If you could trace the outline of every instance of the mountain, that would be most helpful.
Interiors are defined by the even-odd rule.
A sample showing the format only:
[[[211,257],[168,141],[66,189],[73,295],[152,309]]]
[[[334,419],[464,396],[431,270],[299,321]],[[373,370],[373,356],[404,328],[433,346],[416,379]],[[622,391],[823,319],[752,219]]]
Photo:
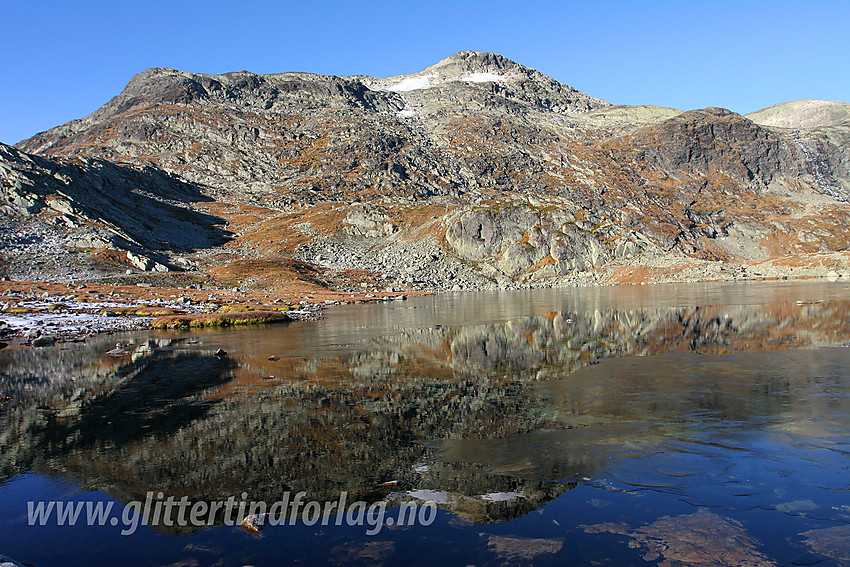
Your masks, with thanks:
[[[339,282],[376,287],[447,289],[817,274],[848,268],[850,173],[848,104],[811,101],[779,105],[745,117],[717,107],[685,112],[663,107],[611,105],[497,54],[466,50],[414,74],[387,78],[323,76],[305,73],[208,75],[153,68],[133,77],[123,92],[92,114],[3,149],[6,238],[24,252],[7,255],[0,269],[12,277],[22,277],[26,246],[9,236],[36,229],[55,241],[55,211],[46,205],[59,178],[86,213],[85,230],[113,233],[96,252],[124,262],[124,250],[151,259],[137,263],[136,269],[185,270],[195,277],[258,287],[275,286],[295,257]],[[163,215],[146,225],[89,196],[91,169],[121,172],[121,194],[128,211],[137,211],[139,199],[178,208],[188,223],[200,222],[196,238],[184,241],[166,236],[177,227]],[[119,271],[127,266],[88,262],[92,270]],[[152,183],[162,189],[153,199],[142,188]],[[44,205],[20,206],[27,199]]]

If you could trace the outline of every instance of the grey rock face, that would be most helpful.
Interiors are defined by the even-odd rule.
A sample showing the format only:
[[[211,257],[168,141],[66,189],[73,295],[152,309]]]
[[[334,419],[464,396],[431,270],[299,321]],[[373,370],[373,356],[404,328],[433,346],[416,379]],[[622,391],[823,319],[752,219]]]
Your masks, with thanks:
[[[684,169],[707,174],[710,168],[722,169],[736,175],[746,182],[756,180],[767,184],[780,176],[798,176],[801,172],[789,148],[781,142],[779,136],[728,110],[717,108],[709,108],[684,113],[661,123],[652,128],[643,149],[643,157],[656,162],[666,171],[672,172]]]
[[[74,249],[107,248],[126,251],[127,263],[145,271],[167,271],[168,254],[196,248],[210,247],[225,240],[221,220],[193,209],[193,203],[210,200],[193,187],[153,168],[137,169],[119,166],[98,159],[52,161],[23,153],[11,147],[0,144],[0,164],[4,177],[0,186],[0,200],[6,221],[3,238],[9,245],[4,251],[13,255],[19,246],[25,262],[28,255],[47,251],[42,244],[45,239],[56,242],[73,253]],[[40,227],[30,246],[23,245],[34,223]],[[23,220],[37,213],[44,213],[28,223]]]
[[[354,236],[362,236],[368,238],[386,237],[397,231],[398,227],[390,222],[390,217],[380,212],[374,211],[369,211],[361,206],[359,207],[353,207],[348,213],[345,218],[343,231],[347,234]]]
[[[126,255],[129,262],[133,266],[143,271],[153,271],[162,272],[169,271],[168,267],[145,256],[128,251]]]
[[[574,214],[563,210],[541,211],[525,206],[519,206],[499,211],[476,209],[462,213],[447,229],[446,240],[460,258],[474,262],[487,262],[493,265],[501,275],[514,279],[541,263],[539,276],[564,275],[571,272],[588,270],[601,264],[611,256],[624,256],[642,251],[646,246],[642,240],[619,239],[612,250],[601,241],[602,233],[593,222],[577,220]]]

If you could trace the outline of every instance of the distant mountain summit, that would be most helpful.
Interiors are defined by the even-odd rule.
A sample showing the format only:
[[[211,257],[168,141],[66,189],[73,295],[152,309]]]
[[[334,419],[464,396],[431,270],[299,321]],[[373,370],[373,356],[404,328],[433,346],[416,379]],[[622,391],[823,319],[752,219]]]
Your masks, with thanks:
[[[850,239],[850,124],[847,103],[816,101],[785,103],[745,116],[718,107],[689,111],[650,106],[610,105],[496,53],[461,51],[418,72],[386,78],[288,73],[261,75],[243,71],[214,75],[155,68],[134,76],[123,91],[91,115],[44,132],[0,153],[9,223],[58,222],[63,230],[95,232],[112,257],[145,256],[135,266],[188,270],[200,277],[271,286],[294,257],[335,282],[347,281],[355,271],[370,286],[431,289],[506,287],[627,280],[635,273],[648,280],[733,278],[753,273],[752,265],[805,265],[817,254],[837,254],[841,258],[811,265],[841,267]],[[204,238],[185,239],[160,223],[162,209],[173,219],[202,219]],[[114,195],[146,214],[124,216],[109,195]],[[239,266],[262,260],[266,271],[258,275]],[[12,261],[5,269],[14,277],[20,268]]]
[[[407,79],[428,79],[427,84],[424,80],[420,84],[424,87],[437,85],[448,82],[469,82],[473,83],[494,82],[505,82],[508,78],[525,79],[537,72],[500,55],[488,52],[462,51],[438,62],[417,73],[392,77],[378,80],[378,84],[386,85],[391,87]]]
[[[506,98],[538,106],[542,109],[557,112],[582,112],[611,106],[607,102],[589,96],[559,82],[533,69],[526,67],[495,53],[485,52],[461,51],[415,74],[398,76],[380,80],[366,80],[372,87],[397,92],[408,92],[440,87],[444,88],[476,85],[484,85],[489,89],[500,93]]]
[[[850,123],[850,104],[839,101],[801,100],[774,105],[765,109],[746,115],[750,119],[759,124],[774,127],[804,129],[841,125]]]

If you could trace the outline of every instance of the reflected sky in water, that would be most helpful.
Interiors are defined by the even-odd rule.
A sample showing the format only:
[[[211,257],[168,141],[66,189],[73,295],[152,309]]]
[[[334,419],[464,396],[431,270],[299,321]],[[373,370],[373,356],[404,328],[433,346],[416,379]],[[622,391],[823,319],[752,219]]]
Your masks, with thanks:
[[[276,565],[282,562],[309,565],[507,564],[710,565],[850,564],[850,439],[850,292],[846,284],[764,283],[600,288],[447,295],[330,309],[323,320],[250,330],[113,336],[51,347],[0,351],[0,437],[0,553],[34,565],[109,564],[114,556],[127,565]],[[251,500],[275,501],[286,491],[304,491],[319,501],[336,500],[342,490],[368,502],[387,501],[391,507],[425,498],[439,502],[440,512],[434,525],[388,528],[368,537],[364,527],[278,526],[253,535],[227,525],[203,529],[150,526],[124,538],[115,527],[26,526],[26,501],[59,498],[124,502],[143,498],[149,489],[197,500],[219,500],[245,492]],[[128,357],[114,358],[105,354],[119,340],[130,344]]]

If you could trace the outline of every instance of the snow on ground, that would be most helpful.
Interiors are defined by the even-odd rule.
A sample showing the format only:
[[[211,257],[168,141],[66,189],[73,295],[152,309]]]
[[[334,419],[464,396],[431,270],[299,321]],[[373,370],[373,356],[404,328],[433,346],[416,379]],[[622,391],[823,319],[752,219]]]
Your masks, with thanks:
[[[505,76],[492,73],[488,72],[476,72],[462,78],[463,81],[473,82],[477,83],[490,82],[503,82],[507,79]]]
[[[397,111],[397,116],[402,117],[411,117],[415,115],[414,111],[409,109],[405,109],[398,112]]]
[[[426,89],[432,87],[432,83],[433,75],[418,76],[408,77],[395,84],[379,89],[396,92],[405,92],[422,89]],[[507,80],[506,76],[488,72],[475,72],[461,78],[453,78],[443,79],[443,81],[461,81],[477,83],[494,82],[503,82]]]
[[[385,90],[396,92],[404,92],[421,89],[430,88],[432,75],[426,75],[419,77],[409,77],[394,85],[385,87]]]
[[[107,317],[97,314],[77,312],[79,313],[46,313],[11,316],[4,316],[2,320],[6,323],[8,329],[15,333],[32,328],[41,329],[47,333],[71,332],[112,330],[135,329],[155,318],[153,317],[136,316],[130,317]]]

